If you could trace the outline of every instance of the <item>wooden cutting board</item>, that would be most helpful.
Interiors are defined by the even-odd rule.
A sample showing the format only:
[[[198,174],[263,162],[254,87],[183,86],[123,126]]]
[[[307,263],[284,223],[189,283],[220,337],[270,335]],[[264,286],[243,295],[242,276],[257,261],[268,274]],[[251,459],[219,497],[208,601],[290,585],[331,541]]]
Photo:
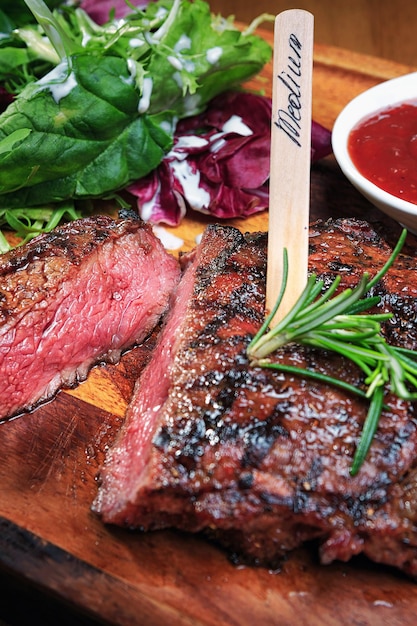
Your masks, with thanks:
[[[0,464],[0,566],[102,620],[113,624],[151,626],[168,625],[293,625],[389,624],[414,625],[417,608],[417,585],[395,571],[358,558],[349,563],[319,566],[314,548],[307,548],[292,554],[279,573],[262,569],[234,567],[222,551],[199,537],[168,531],[143,534],[104,526],[89,510],[96,491],[95,477],[106,450],[120,426],[134,383],[151,346],[147,345],[129,352],[118,366],[96,367],[87,381],[71,392],[62,392],[52,401],[27,416],[0,424],[0,445],[2,460]],[[324,46],[315,46],[313,118],[330,128],[342,107],[355,95],[378,82],[417,69]],[[381,214],[358,195],[341,174],[333,158],[327,158],[312,168],[312,217],[345,215],[362,217],[372,221],[381,220]],[[206,218],[193,216],[172,232],[184,241],[183,249],[191,249],[207,222]],[[231,222],[243,230],[266,230],[267,214],[261,214],[250,219]],[[251,85],[270,94],[272,68],[268,67]],[[387,233],[394,226],[386,222]],[[271,41],[271,34],[265,31],[264,36]]]

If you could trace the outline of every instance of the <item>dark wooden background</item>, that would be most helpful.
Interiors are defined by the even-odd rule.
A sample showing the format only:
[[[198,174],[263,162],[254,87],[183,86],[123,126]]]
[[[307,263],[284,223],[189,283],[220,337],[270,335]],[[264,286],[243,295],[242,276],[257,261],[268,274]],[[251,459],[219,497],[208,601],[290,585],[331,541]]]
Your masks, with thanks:
[[[315,17],[315,38],[318,43],[340,47],[366,54],[397,61],[404,64],[417,65],[417,39],[416,35],[417,13],[417,0],[404,0],[398,3],[391,0],[300,0],[296,3],[289,0],[223,0],[209,0],[213,10],[224,15],[234,14],[240,20],[247,22],[263,12],[275,14],[290,8],[301,8],[312,12]]]

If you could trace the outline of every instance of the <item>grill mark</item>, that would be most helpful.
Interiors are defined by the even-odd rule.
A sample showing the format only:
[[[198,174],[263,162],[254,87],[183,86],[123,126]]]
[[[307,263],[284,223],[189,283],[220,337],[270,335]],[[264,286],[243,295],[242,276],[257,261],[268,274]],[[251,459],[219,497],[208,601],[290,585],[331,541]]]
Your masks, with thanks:
[[[218,241],[202,255],[208,261],[198,270],[193,302],[189,308],[177,363],[173,363],[173,384],[163,411],[159,415],[149,464],[134,496],[138,509],[124,517],[118,510],[112,518],[131,525],[132,519],[146,529],[172,525],[186,530],[207,531],[231,551],[244,556],[244,561],[269,565],[306,540],[319,538],[322,542],[321,556],[326,563],[336,558],[348,559],[364,544],[382,560],[417,574],[417,555],[401,561],[415,511],[407,510],[417,499],[415,486],[417,429],[413,408],[387,395],[386,406],[373,445],[362,472],[352,480],[349,469],[367,411],[366,402],[328,385],[248,366],[245,351],[252,329],[262,320],[266,254],[257,250],[263,243],[254,237],[251,254],[245,252],[241,237],[226,235],[227,255]],[[355,285],[363,269],[378,270],[392,251],[367,223],[354,220],[334,220],[312,226],[310,241],[310,270],[329,282],[344,268],[341,288]],[[355,366],[338,356],[290,345],[276,357],[285,363],[317,369],[359,386],[364,377]],[[377,286],[385,296],[395,292],[398,303],[409,297],[409,324],[412,318],[413,293],[412,276],[406,290],[402,267],[413,273],[414,265],[403,259],[389,281]],[[212,279],[226,288],[214,306]],[[409,341],[417,348],[417,336]]]

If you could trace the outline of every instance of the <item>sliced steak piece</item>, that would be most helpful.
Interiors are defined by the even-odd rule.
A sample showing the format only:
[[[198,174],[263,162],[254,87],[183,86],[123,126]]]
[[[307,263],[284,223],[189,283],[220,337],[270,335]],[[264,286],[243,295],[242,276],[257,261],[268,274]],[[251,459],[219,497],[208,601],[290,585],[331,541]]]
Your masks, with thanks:
[[[49,398],[62,386],[71,386],[85,378],[91,366],[101,361],[117,362],[122,351],[143,340],[154,327],[166,309],[170,293],[180,278],[179,262],[167,253],[150,228],[140,221],[130,217],[114,220],[104,215],[75,221],[36,238],[26,245],[0,256],[0,394],[1,400],[0,419],[13,416]]]
[[[266,259],[266,235],[243,235],[230,227],[208,227],[198,249],[191,255],[154,356],[140,378],[122,430],[101,471],[101,485],[92,509],[106,522],[149,530],[171,526],[194,532],[202,531],[246,562],[275,567],[290,550],[311,539],[319,541],[322,561],[345,560],[362,551],[376,561],[394,565],[417,577],[417,498],[415,476],[417,469],[417,423],[413,405],[387,395],[386,406],[370,453],[357,476],[350,477],[351,463],[367,411],[367,403],[332,386],[249,366],[245,347],[263,320]],[[363,271],[377,272],[391,253],[389,247],[366,223],[353,220],[336,220],[311,226],[311,269],[326,278],[341,272],[345,284],[356,283]],[[360,386],[363,378],[354,365],[339,356],[291,345],[279,353],[280,362],[314,368]],[[415,274],[404,277],[394,269],[378,288],[392,296],[384,301],[385,309],[407,297],[415,311]],[[401,337],[403,327],[399,322],[396,333],[403,343],[411,343],[408,336]],[[398,264],[411,268],[411,260],[403,258]]]

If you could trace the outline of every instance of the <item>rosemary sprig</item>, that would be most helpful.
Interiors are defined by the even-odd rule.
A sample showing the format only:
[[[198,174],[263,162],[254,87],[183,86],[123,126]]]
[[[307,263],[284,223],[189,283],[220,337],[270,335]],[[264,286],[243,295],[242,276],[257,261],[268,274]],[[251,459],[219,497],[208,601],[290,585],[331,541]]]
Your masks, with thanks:
[[[366,313],[381,301],[378,296],[365,296],[389,270],[403,247],[407,233],[404,229],[389,259],[377,274],[372,278],[366,272],[354,289],[349,288],[336,294],[341,279],[338,275],[328,288],[324,290],[324,282],[314,274],[309,277],[306,287],[291,310],[276,326],[269,330],[269,325],[280,305],[288,281],[288,257],[285,249],[283,261],[283,280],[276,304],[247,348],[247,352],[251,365],[268,368],[322,381],[339,387],[369,400],[369,408],[350,471],[352,477],[358,472],[368,452],[377,428],[384,405],[385,388],[389,386],[391,392],[403,400],[417,400],[417,352],[389,345],[381,333],[381,323],[393,316],[389,313]],[[364,374],[365,391],[338,379],[307,369],[271,362],[267,357],[290,342],[338,353],[356,364]]]

